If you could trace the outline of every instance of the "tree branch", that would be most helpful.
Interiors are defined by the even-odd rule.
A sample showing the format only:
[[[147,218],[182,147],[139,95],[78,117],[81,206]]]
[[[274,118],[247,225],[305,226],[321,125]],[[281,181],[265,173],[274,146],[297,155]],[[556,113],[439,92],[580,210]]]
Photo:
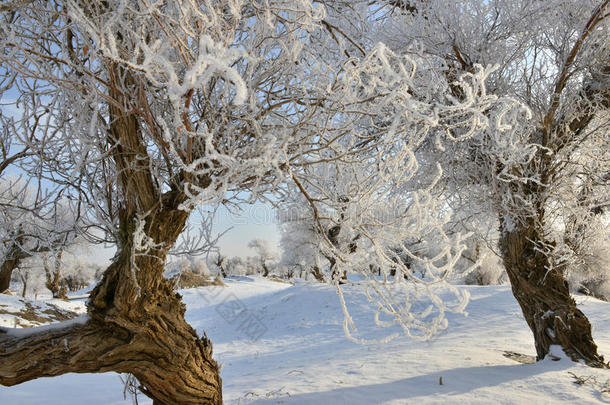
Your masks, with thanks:
[[[579,38],[575,43],[567,57],[560,74],[556,82],[553,93],[551,96],[551,104],[547,113],[543,120],[543,126],[544,130],[543,137],[542,146],[548,147],[551,139],[556,112],[559,107],[561,99],[561,95],[572,73],[570,71],[584,42],[593,31],[597,25],[607,17],[605,10],[609,4],[610,0],[606,0],[596,8],[585,26]],[[581,127],[585,128],[588,121]]]
[[[418,8],[413,1],[409,0],[387,0],[387,3],[392,6],[410,13],[414,15],[418,13],[419,12]]]
[[[17,330],[6,328],[0,328],[0,384],[7,386],[15,385],[41,377],[49,377],[61,375],[69,372],[90,373],[111,370],[115,371],[120,370],[121,354],[116,351],[117,347],[124,346],[129,340],[129,333],[116,327],[111,328],[105,327],[86,316],[73,320],[47,326]]]

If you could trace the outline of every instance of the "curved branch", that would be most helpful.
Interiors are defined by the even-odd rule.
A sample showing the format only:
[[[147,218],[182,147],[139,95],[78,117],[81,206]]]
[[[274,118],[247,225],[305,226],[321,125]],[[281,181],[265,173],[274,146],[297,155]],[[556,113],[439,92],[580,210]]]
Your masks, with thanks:
[[[18,9],[23,8],[34,2],[36,0],[21,0],[19,1],[13,1],[5,2],[2,4],[0,4],[0,11],[9,11]]]
[[[577,57],[582,46],[585,41],[599,23],[609,16],[604,11],[609,6],[610,0],[606,0],[596,8],[585,26],[579,38],[575,43],[567,57],[560,74],[556,82],[551,99],[551,105],[543,121],[544,130],[542,146],[547,147],[549,144],[553,128],[553,124],[556,112],[560,104],[561,95],[571,75],[570,70]]]
[[[0,328],[0,384],[7,386],[15,385],[41,377],[50,377],[72,372],[83,373],[91,373],[118,369],[117,365],[122,361],[115,351],[129,341],[129,332],[116,328],[105,327],[86,316],[69,321],[40,327],[16,330],[5,328]]]

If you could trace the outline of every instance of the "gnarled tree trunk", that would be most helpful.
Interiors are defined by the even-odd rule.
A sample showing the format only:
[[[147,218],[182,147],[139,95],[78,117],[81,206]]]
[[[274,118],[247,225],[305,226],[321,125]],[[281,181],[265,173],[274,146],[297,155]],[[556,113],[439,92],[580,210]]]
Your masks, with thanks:
[[[206,337],[200,338],[184,318],[185,308],[181,298],[163,276],[166,248],[140,254],[134,251],[131,237],[114,262],[106,271],[102,280],[92,292],[88,306],[88,318],[77,323],[69,322],[54,328],[15,333],[0,328],[0,384],[13,385],[44,376],[55,376],[70,372],[88,373],[113,371],[134,374],[142,384],[145,394],[161,404],[222,404],[221,383],[216,362],[212,358],[212,344]],[[182,211],[160,211],[149,217],[146,224],[147,235],[162,247],[173,244],[189,215]],[[126,224],[131,228],[135,227],[133,217]]]
[[[583,360],[591,366],[604,367],[604,359],[597,351],[597,347],[592,338],[591,326],[587,318],[577,307],[569,292],[568,284],[560,268],[551,268],[549,255],[543,252],[544,233],[534,223],[527,226],[518,225],[513,229],[501,229],[500,247],[502,251],[504,264],[509,277],[513,293],[534,336],[538,360],[543,359],[549,352],[552,345],[561,346],[567,355],[574,361]]]

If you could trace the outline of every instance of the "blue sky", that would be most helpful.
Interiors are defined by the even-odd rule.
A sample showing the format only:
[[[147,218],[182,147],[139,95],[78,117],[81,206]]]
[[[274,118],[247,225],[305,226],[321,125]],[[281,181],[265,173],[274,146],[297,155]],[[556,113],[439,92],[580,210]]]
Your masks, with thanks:
[[[240,204],[241,212],[231,212],[223,207],[218,208],[213,224],[214,234],[225,232],[218,242],[222,255],[230,257],[235,256],[246,257],[256,254],[247,245],[249,241],[255,238],[265,239],[271,242],[272,246],[277,246],[279,242],[279,234],[276,222],[274,209],[270,205],[260,202],[253,204]],[[82,248],[82,253],[90,257],[92,261],[102,264],[107,263],[114,254],[116,247],[94,246],[88,246]],[[15,91],[9,90],[3,94],[0,100],[0,107],[6,115],[14,115],[16,112],[13,104],[16,96]],[[200,220],[195,212],[191,217],[190,221],[192,225],[198,224]],[[18,169],[10,168],[5,173],[17,176],[21,174]]]
[[[229,257],[234,256],[246,257],[255,254],[252,250],[247,247],[248,242],[256,237],[270,241],[273,246],[277,245],[279,241],[279,234],[276,222],[274,209],[268,205],[263,203],[257,203],[250,205],[242,205],[242,212],[238,213],[232,213],[222,207],[218,210],[214,223],[214,232],[217,233],[228,230],[219,241],[219,246],[222,254]]]
[[[218,209],[213,225],[214,234],[225,232],[218,242],[221,254],[228,257],[238,256],[245,257],[256,255],[254,251],[247,246],[252,239],[259,238],[267,240],[279,251],[279,233],[276,222],[273,208],[263,203],[258,203],[250,205],[243,205],[241,213],[232,213],[224,208]],[[107,265],[114,254],[116,247],[87,245],[79,248],[76,253],[88,256],[88,260],[101,265]],[[191,217],[190,222],[195,227],[200,221],[195,212]]]

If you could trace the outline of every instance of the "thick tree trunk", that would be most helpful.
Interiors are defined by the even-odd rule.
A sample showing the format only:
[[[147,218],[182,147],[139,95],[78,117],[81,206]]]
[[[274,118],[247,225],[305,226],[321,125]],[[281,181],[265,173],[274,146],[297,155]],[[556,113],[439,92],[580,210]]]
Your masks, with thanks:
[[[51,328],[34,328],[25,332],[0,328],[0,384],[13,385],[44,376],[55,376],[70,372],[88,373],[113,371],[133,374],[142,385],[143,392],[158,405],[222,404],[221,382],[217,363],[212,359],[212,344],[204,335],[201,339],[184,318],[185,306],[163,275],[166,256],[185,226],[189,213],[178,208],[186,201],[185,183],[188,173],[172,178],[170,189],[161,194],[161,187],[153,176],[146,142],[143,136],[135,94],[140,94],[139,79],[131,72],[109,60],[106,65],[108,73],[108,122],[107,139],[117,175],[116,184],[120,192],[117,237],[119,253],[91,294],[88,304],[88,319],[81,323],[70,323]],[[209,186],[210,178],[197,179],[200,188]]]
[[[574,361],[584,360],[589,365],[599,367],[605,366],[603,357],[597,353],[597,347],[592,338],[591,326],[587,318],[577,307],[569,292],[568,284],[563,275],[561,269],[552,268],[548,254],[543,253],[544,239],[542,231],[533,224],[526,226],[518,226],[513,229],[501,229],[500,247],[503,254],[504,264],[509,277],[514,295],[520,305],[525,318],[534,336],[538,360],[543,359],[549,352],[551,345],[561,346],[566,354]]]
[[[200,338],[184,318],[185,308],[180,297],[162,275],[167,248],[134,256],[130,240],[116,260],[106,271],[102,280],[92,292],[88,306],[88,318],[80,323],[69,322],[52,329],[33,329],[26,332],[0,329],[0,384],[13,385],[44,376],[55,376],[70,372],[87,373],[114,371],[134,374],[142,385],[144,393],[160,404],[222,404],[221,383],[218,367],[212,356],[212,344],[206,337]],[[184,211],[169,211],[152,216],[147,222],[147,233],[158,244],[174,242],[188,216]]]
[[[162,277],[163,265],[153,257],[143,260],[138,265],[138,273],[159,274],[159,278],[149,280],[156,284],[153,289],[147,288],[140,297],[134,296],[138,288],[132,281],[125,278],[127,272],[124,266],[130,267],[129,257],[116,264],[116,270],[108,272],[98,287],[93,291],[90,303],[90,312],[96,317],[102,317],[107,323],[109,319],[129,332],[129,340],[121,356],[128,365],[128,369],[122,371],[134,374],[143,386],[146,394],[160,404],[222,404],[221,385],[218,367],[212,356],[212,344],[205,336],[200,339],[184,318],[185,308],[180,296],[174,292],[170,282]],[[129,295],[135,297],[135,305],[130,305]],[[123,297],[117,298],[115,294],[117,290]],[[125,284],[135,287],[124,288]]]
[[[145,393],[156,401],[165,404],[222,404],[221,384],[216,363],[211,358],[211,343],[205,338],[198,338],[195,332],[183,319],[179,297],[159,301],[155,304],[151,300],[149,305],[157,305],[161,308],[153,314],[141,314],[139,319],[104,321],[97,317],[88,319],[82,324],[66,322],[64,327],[49,329],[34,328],[23,334],[0,329],[0,384],[10,386],[41,377],[56,376],[70,372],[83,373],[94,373],[111,371],[134,374],[145,388]]]

